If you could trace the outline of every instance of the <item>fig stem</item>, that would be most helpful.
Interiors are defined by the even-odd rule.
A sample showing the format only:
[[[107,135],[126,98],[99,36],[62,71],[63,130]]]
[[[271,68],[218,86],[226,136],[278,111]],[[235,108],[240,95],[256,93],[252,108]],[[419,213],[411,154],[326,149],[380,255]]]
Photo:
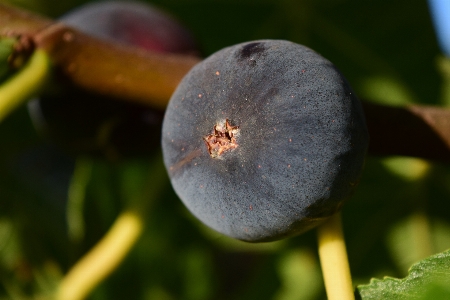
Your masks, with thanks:
[[[167,180],[167,176],[163,176],[164,168],[161,155],[157,155],[156,161],[150,168],[149,175],[147,179],[147,183],[137,199],[131,199],[128,204],[128,207],[121,212],[105,236],[86,254],[73,266],[61,281],[56,292],[55,300],[78,300],[85,299],[93,289],[116,269],[137,242],[143,231],[147,214],[155,200],[159,198]]]
[[[39,92],[46,82],[49,76],[50,70],[50,61],[48,55],[42,50],[37,49],[31,56],[24,66],[18,72],[4,82],[0,87],[0,121],[2,121],[8,114],[22,103],[28,100]]]
[[[60,284],[57,293],[56,300],[77,300],[84,299],[91,291],[95,287],[113,271],[121,262],[141,235],[143,228],[143,219],[139,212],[132,210],[124,210],[118,217],[108,232],[96,246],[92,249],[82,258],[76,264],[63,279]]]
[[[341,214],[337,213],[317,228],[319,250],[319,254],[324,281],[327,295],[329,300],[355,300],[354,295],[350,270],[343,233],[341,218]]]

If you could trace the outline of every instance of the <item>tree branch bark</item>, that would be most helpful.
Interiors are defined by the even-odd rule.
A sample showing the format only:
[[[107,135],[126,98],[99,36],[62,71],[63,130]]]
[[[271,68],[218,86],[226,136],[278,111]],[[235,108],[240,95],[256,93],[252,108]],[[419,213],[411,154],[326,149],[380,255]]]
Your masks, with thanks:
[[[416,105],[405,107],[394,107],[376,104],[364,101],[363,107],[370,136],[369,154],[376,155],[401,155],[418,157],[445,162],[450,162],[450,110],[437,107]]]
[[[37,47],[46,51],[51,58],[57,73],[70,83],[82,88],[118,98],[144,103],[157,108],[164,109],[174,90],[184,75],[201,59],[191,56],[155,53],[128,46],[119,45],[97,39],[71,28],[60,22],[56,22],[0,3],[0,35],[26,35],[31,37]]]
[[[182,78],[200,59],[192,56],[152,53],[129,47],[116,45],[93,38],[63,24],[4,4],[0,4],[0,35],[27,35],[34,39],[35,44],[49,53],[57,73],[62,75],[70,83],[85,89],[129,101],[134,101],[164,109],[171,95]],[[396,107],[375,104],[365,101],[363,105],[371,139],[368,154],[377,155],[396,155],[413,156],[450,163],[450,110],[437,107],[424,106]]]

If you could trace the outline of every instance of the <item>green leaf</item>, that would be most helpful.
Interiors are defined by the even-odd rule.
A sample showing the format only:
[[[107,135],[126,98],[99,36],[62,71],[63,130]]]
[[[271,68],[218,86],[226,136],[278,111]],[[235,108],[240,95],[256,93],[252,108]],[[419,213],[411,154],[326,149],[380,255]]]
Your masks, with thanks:
[[[366,300],[374,299],[397,300],[403,299],[414,300],[426,300],[424,299],[442,300],[450,298],[450,250],[434,255],[415,264],[410,268],[408,277],[401,279],[386,277],[382,280],[378,279],[372,279],[368,285],[359,285],[356,292],[359,299]]]

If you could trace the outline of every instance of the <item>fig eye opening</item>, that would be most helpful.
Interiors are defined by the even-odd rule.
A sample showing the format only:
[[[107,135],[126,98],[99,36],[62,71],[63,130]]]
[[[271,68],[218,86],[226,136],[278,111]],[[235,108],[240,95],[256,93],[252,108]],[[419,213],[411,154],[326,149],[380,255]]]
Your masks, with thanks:
[[[236,149],[238,145],[236,138],[239,133],[239,126],[232,126],[227,118],[225,121],[218,122],[214,127],[212,133],[204,137],[203,138],[209,153],[212,158],[218,158],[224,153]]]

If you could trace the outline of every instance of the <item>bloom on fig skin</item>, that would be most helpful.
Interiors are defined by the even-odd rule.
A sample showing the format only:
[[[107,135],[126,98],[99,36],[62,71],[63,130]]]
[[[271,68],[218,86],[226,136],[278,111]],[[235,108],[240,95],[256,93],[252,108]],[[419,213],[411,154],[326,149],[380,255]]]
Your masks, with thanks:
[[[333,64],[309,48],[291,42],[278,40],[262,40],[240,44],[220,50],[197,65],[187,74],[174,93],[167,108],[163,122],[162,139],[164,161],[175,191],[190,211],[205,224],[222,233],[240,240],[254,242],[269,241],[299,234],[318,225],[339,210],[344,202],[350,197],[359,181],[368,144],[368,134],[362,109],[359,101],[342,75]],[[226,133],[233,127],[238,128],[238,137]],[[225,146],[226,151],[210,153]]]

